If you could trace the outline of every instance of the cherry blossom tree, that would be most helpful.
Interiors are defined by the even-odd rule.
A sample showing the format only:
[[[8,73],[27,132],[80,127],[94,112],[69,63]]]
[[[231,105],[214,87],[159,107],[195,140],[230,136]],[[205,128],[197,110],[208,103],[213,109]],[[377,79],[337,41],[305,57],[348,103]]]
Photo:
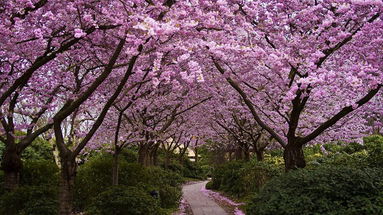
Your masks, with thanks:
[[[287,170],[305,167],[305,162],[302,146],[316,141],[319,136],[334,126],[341,126],[338,131],[356,128],[350,121],[361,125],[365,123],[361,117],[356,117],[364,111],[362,106],[378,94],[382,84],[381,59],[382,53],[376,50],[383,45],[380,38],[382,21],[381,17],[382,1],[287,1],[283,2],[269,1],[223,1],[216,4],[206,1],[204,7],[195,8],[197,12],[205,15],[204,19],[200,19],[200,36],[193,39],[199,48],[193,56],[199,56],[200,64],[213,65],[205,70],[219,72],[229,85],[240,95],[257,124],[268,132],[284,149],[284,157]],[[337,135],[336,131],[331,135]]]

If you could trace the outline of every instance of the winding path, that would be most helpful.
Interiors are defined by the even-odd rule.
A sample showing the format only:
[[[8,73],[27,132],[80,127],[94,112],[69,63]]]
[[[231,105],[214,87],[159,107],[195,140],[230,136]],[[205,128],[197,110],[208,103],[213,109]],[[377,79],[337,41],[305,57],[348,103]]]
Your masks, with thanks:
[[[228,215],[216,202],[209,198],[201,192],[201,189],[206,185],[208,181],[202,181],[204,182],[200,182],[193,184],[183,186],[183,196],[190,206],[194,215]]]

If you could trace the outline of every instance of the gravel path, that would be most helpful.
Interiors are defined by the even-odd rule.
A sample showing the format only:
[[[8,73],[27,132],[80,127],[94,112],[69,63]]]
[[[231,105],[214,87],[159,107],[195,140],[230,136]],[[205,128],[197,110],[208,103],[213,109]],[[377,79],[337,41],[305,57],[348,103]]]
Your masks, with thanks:
[[[208,181],[202,181],[204,182],[200,182],[188,185],[184,185],[183,188],[183,194],[184,198],[188,203],[192,209],[193,215],[228,215],[216,202],[204,195],[201,191],[202,188],[206,185]]]

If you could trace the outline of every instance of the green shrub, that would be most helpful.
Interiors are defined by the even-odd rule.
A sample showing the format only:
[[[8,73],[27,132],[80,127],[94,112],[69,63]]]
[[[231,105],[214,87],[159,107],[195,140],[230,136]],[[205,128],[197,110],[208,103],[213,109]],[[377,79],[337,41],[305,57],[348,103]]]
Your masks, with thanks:
[[[364,138],[364,142],[368,152],[368,156],[367,160],[370,166],[375,167],[382,167],[383,165],[383,136],[379,135],[371,135],[373,136],[366,137]]]
[[[147,181],[144,181],[147,183],[157,187],[160,187],[164,185],[169,185],[175,187],[181,185],[183,181],[183,177],[178,174],[169,170],[165,170],[159,167],[154,166],[152,167],[147,167],[146,169]]]
[[[354,168],[365,166],[363,167],[367,167],[368,165],[367,157],[368,157],[367,151],[363,150],[365,151],[356,152],[352,154],[344,153],[339,153],[339,152],[318,158],[313,162],[308,163],[308,167],[309,169],[313,165],[315,169],[317,165],[333,166],[343,166],[356,167]]]
[[[26,148],[22,154],[22,158],[25,160],[47,160],[54,161],[53,148],[53,146],[47,141],[40,137],[37,137],[30,146]]]
[[[327,167],[319,167],[315,169],[305,169],[292,171],[281,176],[274,178],[266,184],[259,194],[253,198],[247,207],[247,214],[267,215],[272,214],[294,215],[297,214],[340,214],[383,214],[383,200],[382,196],[383,184],[381,178],[383,176],[382,170],[376,169],[359,169],[348,167],[336,167],[331,166]]]
[[[214,190],[213,181],[209,181],[205,186],[205,188],[210,190]]]
[[[75,206],[79,209],[83,208],[90,204],[91,199],[95,196],[108,188],[112,185],[112,169],[113,159],[110,154],[102,154],[93,157],[83,165],[79,167],[77,175],[75,182]],[[119,184],[129,186],[135,186],[139,183],[147,180],[148,176],[145,168],[140,165],[136,163],[129,163],[124,160],[123,157],[120,157],[119,164]]]
[[[22,154],[22,159],[25,160],[50,160],[54,161],[53,150],[53,146],[47,141],[40,137],[37,137],[32,143],[32,144],[25,149]],[[4,143],[0,141],[0,163],[1,161],[3,152],[5,149],[5,145]]]
[[[113,159],[110,154],[102,154],[93,157],[83,165],[79,167],[75,183],[75,205],[77,209],[82,210],[91,204],[92,198],[112,186],[112,167]],[[128,163],[121,155],[119,162],[119,185],[141,187],[147,191],[158,190],[165,185],[177,187],[184,181],[180,175],[168,170],[165,170],[159,167],[144,167],[137,163]]]
[[[47,184],[45,185],[51,185],[56,186],[58,183],[58,177],[59,169],[56,164],[55,162],[48,160],[28,160],[24,162],[23,167],[21,173],[21,184],[26,185],[35,185],[35,186]]]
[[[0,203],[0,214],[25,215],[56,215],[58,206],[57,195],[57,190],[55,187],[39,186],[22,186],[17,189],[13,192],[8,192],[1,196]]]
[[[198,163],[193,162],[188,159],[190,158],[184,158],[182,162],[184,168],[183,169],[182,175],[185,177],[192,178],[200,179],[204,179],[205,177],[204,173],[202,169],[198,164]]]
[[[146,215],[150,214],[153,215],[160,214],[160,210],[158,201],[152,197],[145,191],[136,187],[132,187],[116,186],[117,187],[112,187],[101,193],[93,200],[91,205],[88,210],[88,214],[101,215]]]
[[[160,197],[161,208],[177,208],[182,195],[181,189],[178,187],[174,187],[167,185],[165,185],[161,187],[159,191]]]
[[[137,151],[135,151],[131,149],[123,149],[121,153],[121,157],[123,157],[127,162],[132,163],[137,162],[138,156],[138,155]]]
[[[244,163],[240,161],[233,161],[225,163],[225,164],[218,167],[213,171],[213,176],[211,185],[209,185],[211,189],[221,190],[228,193],[233,195],[237,195],[237,196],[243,193],[247,188],[243,186],[242,174],[242,170]]]
[[[247,163],[244,167],[241,172],[243,182],[242,183],[246,189],[242,195],[249,194],[253,192],[258,192],[264,185],[268,181],[272,178],[281,175],[284,171],[284,166],[278,161],[271,159],[267,159],[263,161],[257,161],[253,160]]]
[[[0,171],[0,196],[5,192],[4,187],[4,173],[1,169]]]
[[[202,165],[201,168],[204,176],[206,177],[210,177],[212,176],[213,168],[211,165]]]
[[[179,174],[183,175],[184,169],[184,167],[177,161],[171,161],[170,164],[166,165],[168,166],[163,165],[163,167],[169,170],[178,174]]]

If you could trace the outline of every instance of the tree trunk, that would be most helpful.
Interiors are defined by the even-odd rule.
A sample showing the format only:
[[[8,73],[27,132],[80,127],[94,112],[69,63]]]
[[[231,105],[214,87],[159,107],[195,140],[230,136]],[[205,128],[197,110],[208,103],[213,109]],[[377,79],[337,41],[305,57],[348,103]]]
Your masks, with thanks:
[[[116,151],[113,155],[113,159],[112,176],[112,184],[113,186],[117,186],[119,183],[119,153],[117,152]]]
[[[5,190],[10,191],[12,191],[19,187],[20,179],[20,174],[22,166],[22,162],[20,153],[18,153],[17,146],[16,144],[7,144],[7,145],[3,153],[2,163],[1,164],[1,168],[4,172],[4,186]]]
[[[169,168],[168,167],[170,163],[170,154],[171,152],[167,150],[165,152],[165,159],[164,164],[165,168]]]
[[[250,155],[249,148],[246,144],[243,148],[244,159],[245,161],[249,161],[250,159]]]
[[[238,160],[242,160],[243,158],[242,153],[242,149],[239,145],[235,150],[235,159]]]
[[[73,192],[74,182],[76,171],[76,164],[74,161],[70,161],[66,160],[61,162],[61,166],[62,166],[60,175],[61,175],[60,181],[59,192],[59,215],[70,215],[72,214],[73,206]]]
[[[285,170],[287,171],[300,168],[304,168],[306,165],[305,157],[304,156],[303,147],[302,145],[292,144],[287,144],[284,150],[284,156],[285,166]]]
[[[195,148],[195,163],[199,162],[198,161],[198,148]]]
[[[146,144],[139,146],[138,157],[138,163],[139,163],[144,166],[148,166],[148,145]]]
[[[150,165],[152,165],[156,166],[158,163],[158,149],[159,145],[155,144],[157,145],[154,145],[150,151]]]
[[[264,159],[264,151],[262,150],[257,150],[256,152],[255,150],[257,161],[263,161]]]

